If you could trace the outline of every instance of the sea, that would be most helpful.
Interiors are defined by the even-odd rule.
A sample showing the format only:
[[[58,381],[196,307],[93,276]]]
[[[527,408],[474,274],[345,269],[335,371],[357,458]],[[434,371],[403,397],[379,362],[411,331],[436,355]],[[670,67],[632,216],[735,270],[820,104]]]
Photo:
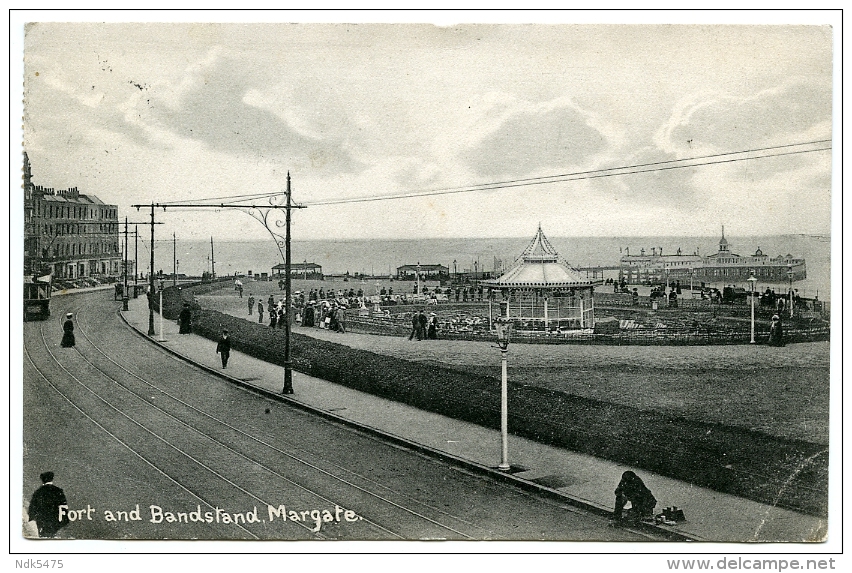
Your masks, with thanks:
[[[325,275],[335,275],[347,273],[389,277],[395,274],[397,267],[409,264],[441,264],[449,268],[450,272],[487,271],[508,267],[531,241],[530,238],[449,238],[292,241],[291,254],[293,263],[308,262],[320,264]],[[663,254],[675,254],[679,248],[683,254],[709,255],[718,251],[719,237],[547,237],[560,256],[573,267],[617,266],[622,255],[629,253],[637,255],[643,247],[648,254],[652,248],[662,249]],[[771,257],[790,254],[806,260],[807,279],[793,283],[801,296],[831,300],[831,238],[827,235],[794,235],[727,237],[730,251],[742,255],[752,255],[758,248]],[[212,252],[216,275],[227,275],[270,272],[273,266],[283,262],[283,252],[274,241],[213,241]],[[155,267],[166,273],[173,273],[173,258],[177,259],[179,273],[195,276],[211,269],[211,241],[182,241],[178,238],[175,246],[169,241],[157,242]],[[144,269],[150,255],[147,244],[139,243],[140,266]],[[786,290],[787,284],[764,283],[756,285],[761,291],[767,287]],[[598,273],[597,278],[618,278],[617,269]],[[710,284],[719,288],[726,286]]]

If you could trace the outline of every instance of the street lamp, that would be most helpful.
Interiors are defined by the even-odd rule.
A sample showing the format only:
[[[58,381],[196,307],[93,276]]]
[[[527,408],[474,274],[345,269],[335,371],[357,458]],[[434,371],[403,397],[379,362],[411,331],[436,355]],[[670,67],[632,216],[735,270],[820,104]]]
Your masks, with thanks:
[[[751,327],[750,332],[751,336],[750,341],[751,344],[755,344],[755,305],[754,307],[755,299],[755,283],[757,282],[757,278],[754,275],[753,270],[747,280],[750,284],[751,296]]]
[[[789,292],[788,290],[789,298],[790,318],[793,319],[793,291],[792,287],[793,277],[793,269],[792,265],[788,265],[787,275],[789,280]]]
[[[502,367],[501,384],[501,427],[502,449],[502,460],[497,469],[508,472],[511,468],[508,462],[508,386],[507,353],[510,336],[513,324],[511,320],[507,317],[499,317],[495,323],[498,340],[498,347],[501,352],[501,363]]]

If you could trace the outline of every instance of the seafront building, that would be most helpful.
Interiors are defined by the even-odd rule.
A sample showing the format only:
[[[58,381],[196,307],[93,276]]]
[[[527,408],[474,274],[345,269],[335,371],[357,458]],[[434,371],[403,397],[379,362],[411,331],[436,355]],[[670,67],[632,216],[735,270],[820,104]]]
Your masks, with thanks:
[[[292,262],[290,267],[291,278],[298,278],[316,280],[322,280],[324,276],[321,265],[311,262]],[[272,275],[279,278],[283,277],[287,266],[283,263],[279,263],[272,267]]]
[[[99,279],[118,276],[122,271],[123,258],[120,249],[117,205],[104,204],[97,196],[81,194],[77,187],[60,190],[33,184],[30,162],[25,151],[24,163],[24,274],[43,274],[47,272],[57,278],[74,279],[88,277]]]
[[[629,284],[664,284],[679,280],[682,284],[717,283],[740,283],[748,279],[752,272],[759,281],[765,283],[779,283],[804,280],[807,276],[805,259],[788,254],[771,258],[758,247],[753,255],[740,255],[731,252],[723,231],[717,252],[707,256],[701,256],[696,253],[689,255],[683,254],[679,248],[676,253],[664,255],[654,247],[648,255],[643,248],[638,255],[626,254],[620,258],[619,281],[625,281]]]

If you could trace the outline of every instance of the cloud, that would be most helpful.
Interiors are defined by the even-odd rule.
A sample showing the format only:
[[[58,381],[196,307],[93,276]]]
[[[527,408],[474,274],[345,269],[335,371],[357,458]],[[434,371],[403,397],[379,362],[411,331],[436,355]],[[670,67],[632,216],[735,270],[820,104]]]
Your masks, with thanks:
[[[349,123],[338,113],[328,119],[324,114],[324,100],[318,97],[308,106],[295,102],[292,96],[296,89],[286,90],[279,87],[258,86],[259,80],[253,70],[225,55],[209,58],[204,65],[190,70],[190,79],[185,80],[169,95],[169,105],[159,105],[156,98],[146,102],[144,113],[149,122],[180,137],[201,142],[216,151],[252,157],[275,158],[299,171],[332,174],[352,171],[358,164],[350,150],[349,133],[341,129]]]
[[[297,201],[368,196],[630,165],[828,137],[831,133],[830,41],[798,27],[723,28],[477,27],[454,28],[359,26],[84,26],[38,25],[27,33],[25,139],[40,184],[56,187],[78,186],[119,205],[280,189],[289,169]],[[718,219],[753,221],[778,232],[821,232],[828,214],[830,161],[821,153],[475,193],[308,209],[298,215],[305,235],[370,236],[459,236],[509,234],[517,227],[534,229],[539,220],[556,234],[718,232]],[[187,217],[186,226],[208,231],[213,219]],[[329,217],[348,224],[326,226]]]
[[[822,139],[831,137],[829,125],[831,118],[831,90],[829,85],[793,78],[781,85],[764,89],[756,93],[743,96],[724,94],[691,95],[678,102],[669,121],[660,128],[653,138],[660,149],[683,156],[696,154],[736,151],[767,146],[808,141],[810,137]],[[822,125],[826,128],[819,133],[813,132],[813,125]]]
[[[461,157],[478,176],[489,178],[538,174],[550,171],[558,172],[572,167],[586,165],[596,156],[610,147],[607,135],[595,121],[592,114],[581,109],[568,98],[562,97],[547,102],[531,103],[503,94],[488,94],[473,103],[479,108],[473,111],[474,116],[468,127],[465,150],[461,151]]]

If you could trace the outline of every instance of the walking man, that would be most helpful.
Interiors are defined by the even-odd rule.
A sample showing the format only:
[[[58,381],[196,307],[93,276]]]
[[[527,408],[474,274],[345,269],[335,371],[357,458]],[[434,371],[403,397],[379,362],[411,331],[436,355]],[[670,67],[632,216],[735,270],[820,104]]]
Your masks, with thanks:
[[[259,301],[258,300],[257,306],[258,318],[258,322],[261,323],[263,322],[263,318],[264,308],[261,302]]]
[[[63,526],[68,525],[69,521],[67,512],[60,518],[60,506],[67,506],[67,501],[63,490],[53,484],[54,473],[49,471],[39,475],[43,485],[36,490],[31,499],[28,509],[29,520],[37,523],[39,538],[53,538]]]
[[[231,343],[229,335],[228,330],[223,330],[222,336],[218,342],[217,346],[216,351],[220,356],[222,364],[222,368],[226,368],[228,361],[231,347]]]
[[[251,293],[248,299],[248,315],[252,315],[255,302],[255,300]]]
[[[347,307],[344,305],[339,308],[337,314],[338,332],[342,333],[346,333],[346,311]]]
[[[426,315],[424,310],[421,310],[418,316],[418,325],[417,340],[423,340],[427,338],[427,331],[428,319]]]

